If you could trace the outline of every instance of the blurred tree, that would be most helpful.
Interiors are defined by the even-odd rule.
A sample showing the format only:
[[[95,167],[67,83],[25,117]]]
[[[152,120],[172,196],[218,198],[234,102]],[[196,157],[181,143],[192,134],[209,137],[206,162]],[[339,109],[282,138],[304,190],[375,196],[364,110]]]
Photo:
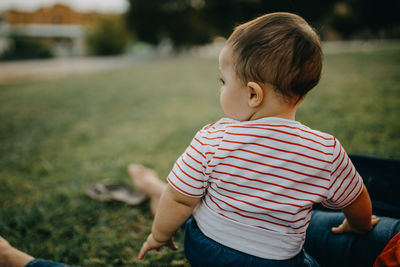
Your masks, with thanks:
[[[34,38],[19,36],[10,36],[11,41],[10,46],[6,49],[0,57],[0,60],[19,60],[28,59],[45,58],[49,58],[53,56],[50,46],[44,42]]]
[[[170,39],[176,47],[181,47],[194,44],[203,44],[209,42],[213,32],[209,25],[203,17],[202,9],[203,7],[203,1],[199,0],[160,0],[156,1],[140,0],[130,0],[130,8],[127,14],[127,23],[129,28],[137,34],[138,39],[153,44],[157,44],[166,38]]]
[[[214,31],[219,35],[226,37],[228,37],[232,30],[236,25],[246,21],[258,15],[263,13],[262,6],[260,9],[260,3],[263,1],[254,1],[232,0],[205,0],[204,15],[206,19],[215,29]]]
[[[330,17],[330,21],[333,27],[347,39],[353,37],[376,38],[380,37],[393,38],[399,38],[400,17],[398,13],[400,9],[400,1],[396,0],[382,0],[378,1],[370,0],[342,0],[340,1],[336,1]]]
[[[164,15],[159,4],[160,1],[150,1],[130,0],[130,6],[129,10],[127,14],[127,25],[137,36],[141,40],[147,42],[151,44],[157,44],[160,40],[163,29],[162,25],[164,19]]]
[[[228,36],[236,25],[266,13],[281,11],[292,12],[300,15],[310,22],[320,33],[329,28],[333,28],[345,37],[350,37],[357,33],[369,31],[375,34],[383,30],[392,29],[400,31],[400,16],[396,15],[400,7],[400,0],[382,0],[378,2],[373,0],[327,0],[323,1],[315,0],[159,0],[155,1],[141,0],[129,0],[131,4],[127,14],[127,21],[130,29],[136,33],[139,39],[156,45],[164,38],[170,38],[175,46],[181,46],[195,44],[201,44],[211,40],[216,36]]]
[[[125,49],[130,37],[130,33],[126,29],[123,19],[119,17],[111,17],[109,18],[103,18],[98,20],[89,26],[87,32],[86,37],[86,41],[88,49],[90,54],[97,55],[113,55],[125,53]]]
[[[312,21],[320,21],[336,0],[327,0],[322,3],[317,0],[300,1],[290,0],[223,0],[159,0],[155,1],[141,0],[130,0],[130,8],[127,14],[127,23],[129,28],[137,34],[138,39],[153,44],[158,44],[165,38],[169,38],[177,48],[178,47],[195,44],[202,44],[210,41],[216,36],[229,36],[235,25],[249,20],[255,17],[269,12],[284,11],[297,13]]]
[[[315,27],[320,27],[324,21],[324,17],[331,9],[335,1],[336,0],[326,0],[322,2],[318,0],[282,0],[278,1],[270,0],[205,0],[204,16],[206,17],[210,24],[215,25],[218,33],[226,37],[230,34],[235,26],[242,23],[264,14],[274,12],[290,12],[301,15]]]

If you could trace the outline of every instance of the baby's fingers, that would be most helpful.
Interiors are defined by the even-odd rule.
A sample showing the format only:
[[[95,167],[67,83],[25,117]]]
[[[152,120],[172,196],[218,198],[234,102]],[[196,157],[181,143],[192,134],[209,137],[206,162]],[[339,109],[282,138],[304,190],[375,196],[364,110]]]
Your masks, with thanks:
[[[145,242],[142,246],[138,256],[139,261],[140,260],[142,260],[146,254],[150,249],[147,245],[147,242]]]
[[[144,258],[145,254],[149,251],[155,249],[153,250],[159,251],[163,246],[167,244],[167,245],[172,248],[170,244],[171,241],[173,243],[173,240],[169,240],[168,243],[166,242],[159,242],[155,240],[152,234],[150,234],[147,238],[142,247],[139,253],[138,258],[140,260]],[[173,246],[176,247],[176,246],[174,243]]]
[[[380,220],[380,218],[376,217],[378,216],[372,215],[371,220],[371,224],[373,228],[376,224],[378,224]]]
[[[348,223],[347,219],[343,219],[345,220],[340,225],[336,227],[332,227],[331,230],[334,234],[342,234],[346,232],[349,232],[351,230]]]
[[[346,229],[344,225],[342,224],[336,227],[332,227],[331,230],[334,234],[342,234],[346,232]]]

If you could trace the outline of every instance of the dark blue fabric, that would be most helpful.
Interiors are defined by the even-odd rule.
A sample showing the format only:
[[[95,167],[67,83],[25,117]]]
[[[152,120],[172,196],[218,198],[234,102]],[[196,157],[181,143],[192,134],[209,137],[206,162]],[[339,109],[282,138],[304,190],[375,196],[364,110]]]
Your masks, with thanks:
[[[25,267],[71,267],[73,266],[63,264],[41,259],[34,259],[25,265]]]
[[[298,266],[316,267],[320,266],[309,256],[302,251],[292,259],[284,260],[270,260],[261,258],[244,253],[225,246],[205,236],[198,227],[195,220],[192,216],[187,222],[185,235],[184,246],[185,255],[192,267],[213,267],[211,266],[220,267],[267,267],[300,267]]]
[[[310,224],[307,230],[304,247],[309,254],[323,267],[332,267],[336,266],[347,267],[361,267],[372,266],[376,258],[382,251],[391,238],[400,231],[400,220],[387,217],[380,217],[381,221],[375,226],[371,232],[361,235],[349,233],[337,235],[331,232],[331,227],[340,225],[344,218],[343,212],[332,212],[328,211],[314,210]]]

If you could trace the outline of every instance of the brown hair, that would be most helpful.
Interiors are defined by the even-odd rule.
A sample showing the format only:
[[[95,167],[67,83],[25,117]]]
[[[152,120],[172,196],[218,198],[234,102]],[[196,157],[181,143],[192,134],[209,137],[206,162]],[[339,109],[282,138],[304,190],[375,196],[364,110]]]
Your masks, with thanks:
[[[234,31],[228,39],[227,44],[231,46],[234,52],[235,70],[241,81],[245,84],[250,81],[272,84],[277,92],[278,92],[288,100],[293,101],[295,97],[297,102],[319,82],[322,66],[322,50],[320,41],[318,35],[307,23],[304,19],[297,15],[289,13],[279,12],[264,15],[236,27]]]

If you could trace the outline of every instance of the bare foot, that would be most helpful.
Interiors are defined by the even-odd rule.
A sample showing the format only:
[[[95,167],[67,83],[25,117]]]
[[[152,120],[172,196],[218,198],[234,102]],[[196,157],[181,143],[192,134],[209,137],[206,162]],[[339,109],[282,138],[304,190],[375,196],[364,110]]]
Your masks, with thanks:
[[[151,205],[151,211],[155,214],[156,209],[158,205],[158,202],[165,187],[166,187],[166,183],[162,182],[158,177],[155,171],[147,168],[141,165],[133,164],[128,165],[128,172],[136,189],[145,193],[150,197]]]

